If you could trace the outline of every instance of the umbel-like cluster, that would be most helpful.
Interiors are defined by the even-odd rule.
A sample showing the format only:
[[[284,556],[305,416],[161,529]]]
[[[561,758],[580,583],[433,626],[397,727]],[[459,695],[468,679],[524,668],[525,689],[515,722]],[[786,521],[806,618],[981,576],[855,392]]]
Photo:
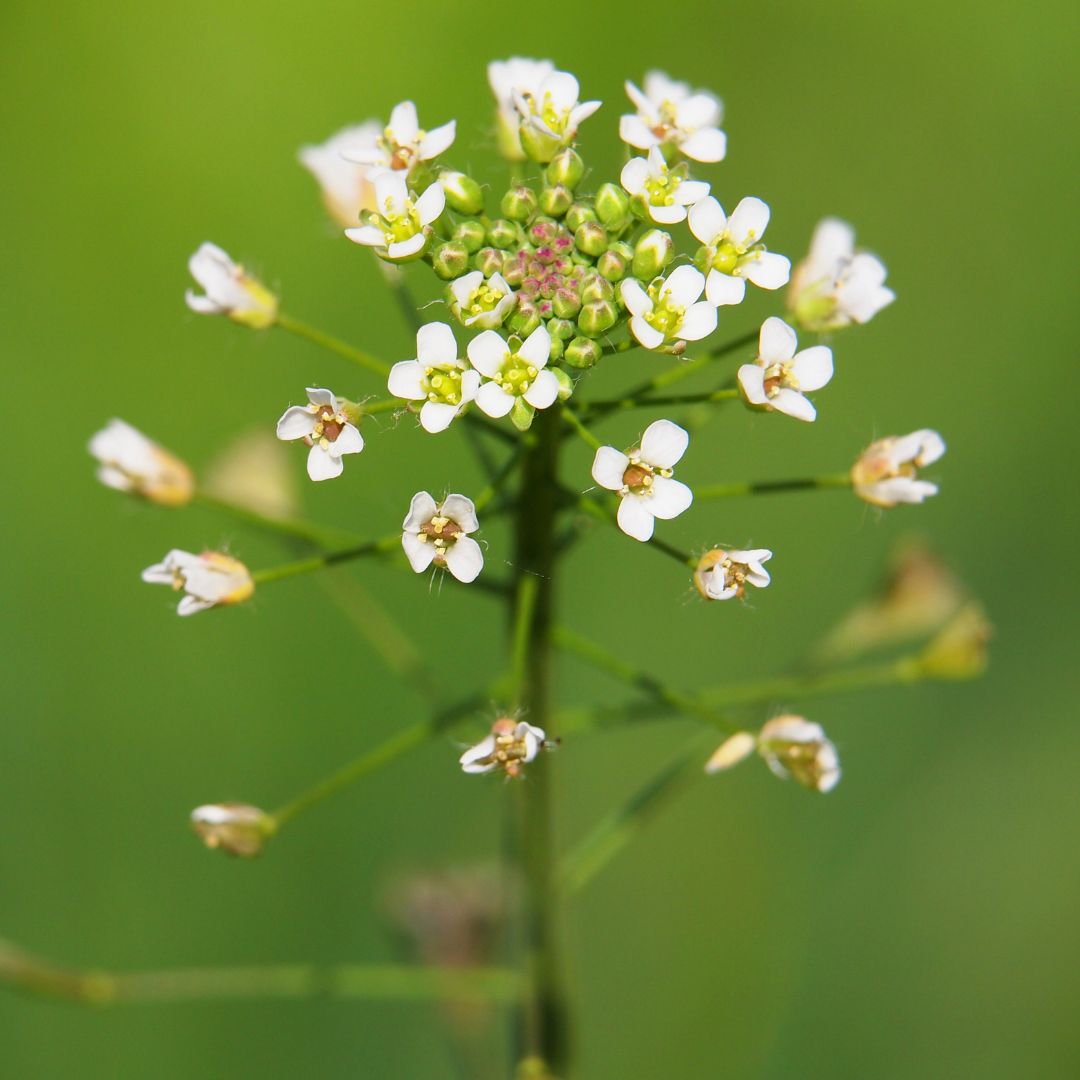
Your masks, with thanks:
[[[655,71],[625,88],[631,107],[618,121],[629,158],[617,176],[598,183],[578,148],[579,129],[602,103],[580,100],[578,79],[549,62],[514,58],[489,65],[500,152],[509,164],[511,183],[497,196],[448,162],[455,150],[455,121],[424,129],[410,100],[395,106],[387,123],[366,122],[300,151],[300,161],[318,181],[326,206],[349,240],[389,265],[390,287],[400,287],[398,265],[423,262],[444,285],[443,315],[417,327],[415,355],[388,366],[352,349],[359,363],[384,375],[387,398],[355,402],[314,386],[277,421],[276,436],[307,448],[307,472],[314,482],[340,477],[346,456],[381,453],[364,434],[366,416],[383,410],[415,415],[425,439],[464,422],[527,434],[541,412],[554,408],[595,452],[591,473],[576,484],[595,511],[611,496],[587,494],[593,484],[617,497],[617,526],[636,541],[651,542],[656,521],[674,518],[690,509],[695,493],[672,474],[690,446],[689,431],[661,415],[650,420],[630,449],[606,445],[588,429],[616,410],[590,393],[605,362],[631,348],[651,351],[663,376],[640,388],[634,405],[647,408],[659,390],[732,348],[709,341],[749,287],[786,294],[786,310],[761,324],[756,350],[711,399],[740,398],[748,408],[812,422],[817,416],[812,396],[833,377],[834,351],[816,337],[868,321],[894,300],[881,260],[856,248],[852,227],[831,217],[816,226],[808,253],[796,267],[765,244],[771,209],[760,197],[719,202],[705,173],[728,153],[719,99]],[[473,582],[483,572],[484,552],[476,539],[485,498],[414,493],[398,538],[413,571],[446,570],[460,582]],[[104,483],[168,506],[184,505],[197,493],[192,470],[131,427],[116,419],[90,443]],[[276,326],[311,337],[309,329],[281,313],[278,297],[218,247],[207,242],[189,260],[201,292],[187,292],[189,309],[260,329]],[[920,502],[938,489],[918,473],[945,452],[936,432],[923,430],[873,443],[840,482],[877,507]],[[722,768],[756,747],[774,770],[824,792],[840,778],[835,751],[816,724],[784,716],[719,751],[710,768]],[[173,551],[142,576],[182,592],[181,615],[246,600],[261,579],[229,554]],[[770,549],[712,548],[691,560],[694,585],[706,600],[728,600],[769,584]],[[544,731],[502,716],[489,736],[461,758],[465,771],[517,775],[547,742]]]

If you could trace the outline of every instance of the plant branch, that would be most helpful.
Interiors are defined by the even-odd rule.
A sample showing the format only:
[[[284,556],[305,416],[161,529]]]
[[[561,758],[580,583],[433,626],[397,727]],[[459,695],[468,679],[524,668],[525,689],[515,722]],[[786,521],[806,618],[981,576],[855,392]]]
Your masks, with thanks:
[[[374,555],[384,555],[393,551],[400,545],[401,537],[400,532],[378,540],[370,541],[351,547],[323,553],[308,558],[253,572],[252,579],[256,585],[261,585],[340,564],[353,559]]]
[[[586,496],[578,496],[571,493],[567,493],[572,504],[588,515],[615,527],[619,529],[617,515],[604,509],[597,501]],[[645,545],[661,552],[683,565],[696,570],[699,560],[687,553],[660,539],[654,535]]]
[[[336,354],[365,369],[385,378],[389,374],[390,366],[383,361],[331,335],[298,320],[289,315],[279,312],[275,325],[288,332]]]
[[[299,540],[318,546],[324,547],[356,543],[357,539],[354,535],[331,527],[321,526],[298,520],[279,518],[264,514],[239,504],[203,491],[197,491],[194,498],[196,502],[211,509],[221,511],[245,523],[288,538]]]
[[[699,486],[695,488],[695,498],[699,500],[765,494],[774,494],[794,491],[850,488],[852,483],[850,474],[845,472],[806,478]]]

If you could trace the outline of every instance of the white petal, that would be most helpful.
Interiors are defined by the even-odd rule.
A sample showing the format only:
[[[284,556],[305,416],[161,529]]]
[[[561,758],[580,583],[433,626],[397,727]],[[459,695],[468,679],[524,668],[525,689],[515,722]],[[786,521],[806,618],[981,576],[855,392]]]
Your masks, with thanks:
[[[453,144],[456,134],[456,121],[453,120],[432,130],[419,142],[418,155],[422,160],[430,160],[447,150]]]
[[[570,111],[567,124],[567,130],[571,132],[575,132],[579,125],[601,107],[602,103],[599,99],[582,103],[577,106]]]
[[[944,441],[938,432],[931,429],[922,429],[914,433],[920,439],[920,447],[917,455],[914,460],[917,465],[921,467],[932,464],[942,457],[946,449]]]
[[[625,91],[637,110],[645,117],[651,120],[657,119],[652,100],[631,81],[627,80],[623,83]]]
[[[540,324],[523,343],[518,352],[519,357],[531,365],[539,369],[546,367],[550,354],[551,341],[549,332],[544,324]]]
[[[710,304],[717,306],[735,305],[741,303],[745,296],[745,282],[740,278],[725,274],[715,269],[711,269],[706,282],[706,296]]]
[[[728,225],[728,233],[733,243],[742,248],[746,248],[759,241],[767,228],[770,216],[770,210],[767,204],[757,197],[746,197],[740,201],[732,213]]]
[[[188,595],[182,598],[178,604],[177,611],[180,616],[189,616],[208,609],[214,606],[213,602],[200,599],[194,596]]]
[[[445,498],[440,508],[441,514],[456,522],[465,534],[478,531],[479,525],[474,502],[464,495],[452,493]]]
[[[690,306],[685,315],[678,329],[678,337],[688,341],[697,341],[709,335],[716,329],[718,316],[716,307],[709,301],[701,301]]]
[[[503,365],[509,354],[507,344],[499,334],[492,330],[485,330],[469,342],[467,349],[468,357],[474,368],[490,379],[500,372]]]
[[[741,265],[739,272],[758,287],[770,290],[779,288],[786,284],[790,277],[790,260],[779,254],[765,252]]]
[[[470,368],[462,372],[460,385],[461,399],[461,406],[475,399],[481,380],[481,374],[474,369]]]
[[[645,191],[645,184],[649,176],[648,164],[644,158],[636,157],[630,160],[623,168],[620,175],[620,181],[625,190],[633,195],[638,195]]]
[[[847,223],[835,218],[826,218],[817,224],[812,238],[810,250],[810,258],[815,270],[827,274],[836,272],[839,264],[852,256],[855,236],[853,228]]]
[[[362,452],[364,445],[364,440],[360,432],[353,424],[345,423],[336,440],[330,444],[330,452],[339,458],[343,455]]]
[[[332,391],[326,388],[308,387],[304,389],[311,405],[326,407],[336,411],[336,397]]]
[[[478,270],[474,270],[451,282],[450,289],[455,300],[460,306],[468,303],[474,290],[483,282],[483,273]]]
[[[655,223],[666,225],[676,224],[686,219],[687,213],[686,207],[678,203],[668,206],[656,206],[648,203],[646,207],[650,217]]]
[[[420,424],[428,433],[439,433],[447,429],[450,424],[459,412],[459,407],[445,403],[428,401],[420,408]]]
[[[712,127],[719,121],[721,113],[720,103],[713,95],[705,93],[695,93],[678,102],[676,112],[676,125],[685,130],[695,130],[701,128]]]
[[[642,346],[648,349],[655,349],[662,345],[665,339],[663,333],[653,327],[643,318],[636,316],[630,320],[630,329],[632,333]]]
[[[648,149],[658,143],[657,138],[642,119],[636,115],[626,114],[620,117],[619,134],[621,141],[638,149]]]
[[[641,460],[654,467],[664,469],[672,468],[684,455],[688,446],[689,434],[677,424],[665,419],[652,422],[642,435],[640,456]]]
[[[681,183],[674,194],[675,201],[684,206],[692,206],[709,196],[710,187],[708,183],[700,181],[687,181]]]
[[[797,346],[797,337],[794,329],[776,316],[766,319],[762,325],[759,337],[759,357],[768,364],[790,360],[795,354]]]
[[[411,101],[404,101],[395,106],[391,114],[388,126],[395,141],[402,145],[409,145],[416,141],[419,130],[418,116],[415,104]]]
[[[494,418],[500,418],[505,416],[512,410],[515,398],[506,392],[499,386],[493,382],[485,382],[479,389],[475,398],[476,404],[484,413]]]
[[[825,346],[813,346],[799,352],[791,362],[790,369],[802,391],[814,391],[826,385],[833,377],[833,358],[831,349]]]
[[[692,233],[702,244],[709,245],[714,243],[725,231],[727,220],[725,212],[716,198],[708,196],[695,204],[689,212],[688,224]]]
[[[429,492],[423,491],[414,494],[411,500],[409,511],[403,523],[402,527],[406,532],[417,533],[422,526],[430,521],[437,513],[437,504]]]
[[[413,570],[417,573],[422,573],[428,569],[435,557],[436,550],[431,542],[422,541],[416,533],[410,532],[404,532],[402,536],[402,546]]]
[[[655,520],[653,516],[646,507],[646,499],[630,494],[621,499],[617,515],[618,524],[624,533],[633,538],[642,542],[648,541],[653,535]]]
[[[704,128],[695,132],[681,142],[679,148],[682,154],[691,159],[703,163],[714,163],[723,160],[726,155],[727,138],[724,132],[716,128]]]
[[[620,294],[622,301],[633,316],[644,316],[650,314],[654,308],[654,304],[641,283],[634,278],[626,278],[620,285]]]
[[[457,344],[450,326],[440,322],[433,322],[423,325],[417,332],[417,360],[424,365],[453,364],[458,358]]]
[[[367,246],[380,247],[385,245],[385,237],[382,230],[372,225],[366,225],[358,227],[349,228],[344,230],[344,235],[353,242]]]
[[[522,396],[527,403],[537,409],[544,409],[550,407],[557,398],[560,387],[559,380],[552,371],[542,369]]]
[[[425,396],[421,381],[424,371],[424,365],[416,360],[406,360],[395,363],[392,367],[388,377],[388,391],[394,396],[408,400],[422,400]]]
[[[788,388],[782,388],[768,400],[773,409],[803,421],[810,422],[814,421],[816,417],[816,410],[813,404],[799,392]]]
[[[664,520],[668,520],[678,516],[690,507],[693,501],[693,493],[687,485],[673,479],[662,477],[656,477],[653,482],[652,493],[649,503],[649,511],[655,517]]]
[[[711,774],[728,769],[741,762],[755,750],[757,741],[754,735],[745,731],[738,731],[725,740],[709,759],[705,766],[705,772]]]
[[[490,757],[495,751],[495,737],[490,735],[464,752],[459,759],[459,763],[466,773],[477,774],[490,772],[496,767],[494,763],[486,763],[486,759]]]
[[[403,260],[419,252],[427,240],[422,232],[418,232],[408,239],[388,244],[386,255],[392,260]]]
[[[683,265],[672,271],[665,281],[662,287],[662,295],[666,295],[674,305],[685,308],[698,301],[704,291],[705,285],[704,275],[693,266]]]
[[[926,498],[937,494],[939,490],[938,486],[930,482],[909,477],[893,477],[869,486],[876,500],[880,504],[891,506],[899,503],[918,504],[923,502]]]
[[[190,310],[202,314],[220,314],[226,309],[206,296],[199,295],[188,289],[185,293],[185,301]]]
[[[769,400],[764,388],[764,368],[757,364],[744,364],[738,369],[737,376],[741,388],[748,402],[754,405],[765,405]]]
[[[623,485],[623,477],[629,465],[629,459],[627,455],[609,446],[602,446],[596,452],[591,472],[592,477],[600,486],[609,490],[618,491]]]
[[[316,416],[304,406],[291,406],[282,416],[277,423],[276,433],[278,438],[285,441],[290,441],[302,438],[311,434],[316,424]]]
[[[340,457],[332,455],[329,451],[323,450],[320,444],[316,443],[309,451],[307,462],[307,471],[311,481],[322,481],[340,476],[343,470],[343,463]]]
[[[483,568],[483,554],[479,544],[469,536],[460,536],[445,554],[446,567],[455,578],[464,583],[469,583],[475,580]]]
[[[440,183],[435,182],[428,187],[415,203],[415,210],[422,225],[429,225],[442,214],[445,206],[445,191]]]
[[[545,94],[550,94],[554,106],[560,110],[569,110],[577,104],[580,90],[578,81],[570,72],[556,71],[543,80],[539,88],[539,96],[542,100]]]
[[[377,212],[385,216],[388,211],[394,214],[400,215],[405,212],[408,195],[408,190],[405,176],[400,171],[392,170],[386,170],[379,173],[375,178],[375,192]]]

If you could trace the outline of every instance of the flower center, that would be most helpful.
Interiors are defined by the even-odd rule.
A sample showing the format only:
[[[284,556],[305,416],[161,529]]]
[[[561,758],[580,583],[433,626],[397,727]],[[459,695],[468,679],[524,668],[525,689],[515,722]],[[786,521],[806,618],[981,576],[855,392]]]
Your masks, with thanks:
[[[645,316],[645,321],[667,337],[675,336],[685,316],[685,308],[674,303],[667,292],[663,292],[658,297],[650,290],[654,303],[653,310]]]
[[[466,313],[467,317],[477,316],[489,313],[494,310],[504,295],[486,283],[472,291],[466,306]]]
[[[418,535],[422,542],[431,543],[435,549],[434,561],[438,565],[445,565],[446,552],[456,541],[462,530],[458,523],[443,515],[438,514],[420,527]]]
[[[787,363],[775,363],[766,368],[764,379],[764,391],[769,398],[774,397],[782,389],[786,388],[798,391],[800,387],[798,380]]]
[[[655,468],[648,465],[635,456],[631,454],[629,458],[629,464],[623,475],[623,485],[622,494],[632,493],[641,496],[652,495],[655,476],[670,478],[673,470]]]
[[[316,414],[316,422],[308,441],[309,445],[316,442],[324,449],[338,439],[347,422],[346,418],[333,410],[328,406],[308,406]]]
[[[461,370],[455,367],[446,367],[426,366],[421,381],[421,386],[426,396],[428,401],[452,405],[458,405],[461,400],[461,384],[462,374]]]
[[[650,176],[645,182],[645,188],[650,205],[657,206],[670,206],[674,204],[675,200],[674,194],[682,181],[681,177],[670,172],[665,168],[659,176]]]
[[[544,123],[550,130],[559,134],[563,134],[569,117],[570,110],[557,108],[549,92],[544,95],[543,104],[539,114]]]
[[[538,373],[538,369],[516,353],[508,355],[501,368],[493,379],[506,393],[516,396],[521,396],[528,390]]]
[[[409,240],[419,232],[422,227],[413,203],[409,200],[405,201],[403,210],[399,213],[394,210],[392,203],[388,198],[382,218],[381,227],[388,244]]]
[[[732,275],[738,266],[742,252],[729,239],[725,239],[716,247],[712,262],[712,266],[721,273]]]

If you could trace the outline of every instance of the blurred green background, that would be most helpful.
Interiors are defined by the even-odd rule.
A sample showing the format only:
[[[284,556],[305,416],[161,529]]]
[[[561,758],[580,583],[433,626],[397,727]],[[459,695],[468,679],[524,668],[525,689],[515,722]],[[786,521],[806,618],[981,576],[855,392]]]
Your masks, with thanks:
[[[3,719],[0,731],[0,935],[73,965],[123,968],[396,958],[379,899],[396,871],[493,857],[507,791],[458,773],[456,739],[441,739],[296,822],[261,860],[245,864],[205,852],[185,829],[191,806],[227,797],[273,806],[419,715],[423,699],[397,683],[311,577],[266,588],[248,608],[181,621],[169,596],[137,579],[167,548],[225,544],[255,567],[287,558],[281,544],[201,509],[171,513],[131,502],[97,485],[84,443],[109,416],[123,416],[202,468],[236,433],[271,423],[308,382],[356,395],[378,389],[364,374],[281,333],[257,334],[185,311],[186,257],[212,238],[281,289],[287,310],[393,359],[412,355],[412,339],[370,260],[327,222],[295,149],[413,96],[426,123],[459,118],[453,163],[483,171],[491,148],[485,61],[515,53],[552,57],[606,105],[582,130],[589,161],[615,171],[622,80],[659,65],[724,97],[730,159],[706,172],[725,206],[752,192],[772,204],[771,248],[798,257],[820,215],[842,214],[886,261],[899,301],[868,327],[836,338],[837,373],[812,427],[731,408],[693,443],[681,477],[699,483],[837,470],[874,436],[931,425],[947,437],[940,499],[880,516],[841,492],[703,504],[663,531],[683,547],[716,541],[774,547],[774,585],[745,608],[692,602],[677,568],[615,536],[595,535],[569,561],[564,618],[684,686],[780,671],[876,581],[889,547],[910,530],[924,532],[985,602],[998,630],[985,680],[806,702],[841,747],[846,776],[834,795],[818,799],[751,766],[702,784],[668,811],[577,900],[568,918],[583,1077],[1075,1077],[1080,1070],[1076,675],[1075,428],[1069,404],[1075,285],[1075,6],[1068,3],[793,2],[660,8],[632,3],[471,8],[425,2],[392,11],[347,4],[6,4],[0,17],[3,237],[0,337],[9,407],[30,414],[3,454]],[[9,1077],[453,1077],[455,1066],[429,1006],[348,1002],[209,1004],[100,1010],[0,995],[0,1072]],[[414,489],[475,488],[478,479],[454,435],[437,445],[404,429],[375,436],[338,483],[303,490],[312,517],[376,536],[394,529]],[[355,573],[463,686],[489,676],[502,657],[502,618],[486,598],[365,564]],[[570,842],[674,753],[686,729],[659,725],[571,742],[555,757],[562,839]],[[568,662],[558,686],[564,704],[615,697],[620,688]],[[724,317],[735,334],[771,311],[760,293]],[[604,429],[617,444],[633,438],[637,419],[619,418]],[[495,570],[509,547],[496,528],[488,561]]]

